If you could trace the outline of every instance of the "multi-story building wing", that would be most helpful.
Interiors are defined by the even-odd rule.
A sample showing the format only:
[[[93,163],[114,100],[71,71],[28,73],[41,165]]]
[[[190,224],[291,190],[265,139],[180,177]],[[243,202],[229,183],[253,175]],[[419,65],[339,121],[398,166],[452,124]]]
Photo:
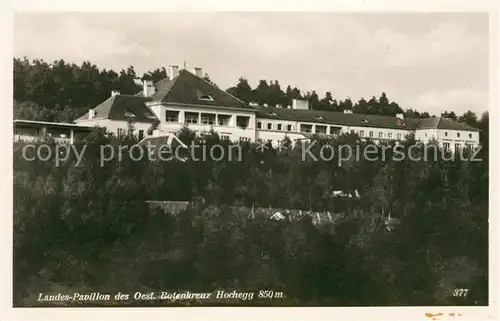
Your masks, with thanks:
[[[316,111],[310,109],[307,101],[295,100],[286,108],[279,106],[259,106],[253,103],[248,104],[203,79],[202,68],[195,68],[193,73],[184,69],[179,71],[177,66],[171,64],[168,77],[156,83],[147,80],[143,81],[143,90],[135,95],[122,95],[114,90],[108,99],[76,120],[76,124],[87,127],[100,126],[117,135],[127,134],[131,129],[141,140],[149,136],[167,136],[178,131],[185,126],[199,134],[205,131],[215,130],[221,138],[233,141],[269,141],[276,145],[287,136],[292,141],[310,138],[313,134],[329,136],[352,133],[356,134],[363,139],[369,139],[377,143],[385,141],[401,141],[412,135],[416,140],[426,143],[435,140],[445,149],[453,149],[467,147],[477,147],[479,143],[479,131],[472,127],[439,117],[423,119],[404,118],[402,114],[389,116],[354,114],[350,111],[338,112]]]

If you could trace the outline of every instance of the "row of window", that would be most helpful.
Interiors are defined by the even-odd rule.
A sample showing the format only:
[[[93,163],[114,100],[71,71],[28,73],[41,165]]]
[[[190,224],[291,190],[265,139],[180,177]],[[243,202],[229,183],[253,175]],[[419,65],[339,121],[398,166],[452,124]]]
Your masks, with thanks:
[[[443,143],[443,149],[447,151],[450,151],[451,145],[450,143],[445,143],[447,142]],[[460,143],[455,143],[455,150],[460,150],[462,148]],[[464,145],[465,149],[472,149],[473,146],[470,144],[466,144]]]
[[[378,134],[376,136],[374,131],[368,131],[368,136],[365,136],[365,132],[364,130],[360,130],[356,132],[355,130],[351,130],[351,134],[355,134],[356,133],[361,137],[377,138],[382,139],[386,138],[389,139],[393,139],[393,133],[389,132],[388,134],[387,132],[387,137],[385,137],[384,132],[378,132]],[[403,136],[403,134],[401,133],[397,133],[396,135],[396,139],[398,140],[402,140]],[[408,136],[406,133],[405,138]]]
[[[472,138],[472,133],[469,133],[468,137],[469,135],[469,138]],[[448,132],[445,132],[445,137],[448,137]],[[459,138],[460,137],[460,133],[457,133],[457,137]]]
[[[214,114],[208,114],[200,113],[202,114],[186,112],[185,114],[184,121],[185,124],[199,124],[210,125],[229,126],[230,124],[231,115],[221,115],[219,114],[217,118]],[[167,122],[179,123],[179,111],[166,111],[165,120]],[[236,124],[238,127],[247,128],[250,122],[250,117],[246,116],[236,116]]]
[[[283,124],[276,124],[276,130],[281,131],[291,131],[293,130],[293,126],[289,124],[289,125],[284,126]],[[273,124],[271,123],[267,123],[267,129],[269,130],[273,130]],[[257,124],[257,128],[260,129],[262,129],[262,122],[258,122]]]
[[[212,114],[201,114],[200,118],[197,113],[192,113],[186,112],[185,117],[185,124],[198,124],[199,118],[201,124],[212,125],[216,124],[216,117]],[[294,131],[293,125],[289,124],[285,125],[281,124],[266,123],[266,129],[269,130],[288,131],[289,132]],[[179,111],[166,111],[165,122],[179,122]],[[216,125],[223,126],[228,126],[230,116],[220,115]],[[249,117],[237,117],[237,126],[242,127],[248,127],[249,121]],[[312,125],[301,124],[300,132],[311,133],[312,131]],[[327,133],[327,126],[316,125],[316,133]],[[360,137],[365,137],[365,131],[361,129],[358,133]],[[258,121],[257,126],[258,129],[263,129],[263,123]],[[369,131],[367,137],[375,138],[373,131]],[[378,132],[377,138],[384,138],[384,132]],[[387,138],[392,140],[393,134],[391,133],[387,133]],[[330,126],[330,134],[334,134],[335,128]],[[402,139],[402,134],[398,133],[396,139]],[[472,133],[468,133],[469,138],[472,138]],[[445,137],[448,137],[448,132],[445,132]],[[457,133],[457,137],[460,137],[460,133]],[[354,133],[353,129],[350,133]],[[425,133],[425,137],[427,137],[427,133]]]
[[[126,130],[122,128],[118,128],[117,132],[117,136],[120,137],[124,137],[126,132]],[[138,132],[138,136],[139,140],[142,140],[144,137],[144,130],[139,130]],[[132,136],[133,134],[134,136],[134,130],[129,130],[128,135]]]
[[[358,130],[360,131],[351,130],[352,134],[356,133],[361,137],[379,138],[382,139],[384,138],[393,139],[393,133],[387,133],[387,137],[385,137],[384,132],[379,132],[376,136],[374,131],[368,131],[368,136],[365,136],[365,130]],[[313,125],[301,124],[300,127],[300,131],[306,133],[312,133]],[[321,134],[327,134],[327,126],[316,125],[316,133]],[[285,131],[285,126],[281,124],[276,124],[276,130],[281,131]],[[329,134],[334,134],[340,130],[332,126]],[[273,130],[273,123],[267,123],[267,130]],[[294,126],[287,124],[286,131],[292,131]],[[401,140],[403,137],[401,133],[396,134],[396,139]],[[262,129],[262,123],[258,121],[257,126],[258,129]]]

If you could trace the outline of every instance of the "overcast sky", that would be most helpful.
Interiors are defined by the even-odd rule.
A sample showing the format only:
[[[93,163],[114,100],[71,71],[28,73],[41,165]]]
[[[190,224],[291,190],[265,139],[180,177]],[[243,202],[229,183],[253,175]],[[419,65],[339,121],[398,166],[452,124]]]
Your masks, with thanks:
[[[481,113],[488,109],[488,18],[487,14],[395,13],[287,13],[269,12],[257,13],[236,13],[57,13],[15,14],[14,55],[18,57],[39,58],[50,61],[61,58],[69,62],[80,63],[86,59],[102,68],[123,69],[133,64],[139,75],[148,70],[172,64],[182,67],[185,58],[189,69],[196,66],[202,67],[220,87],[225,89],[237,83],[239,77],[246,77],[254,88],[260,79],[279,80],[283,89],[289,84],[304,91],[316,90],[321,98],[327,90],[337,99],[379,96],[382,91],[404,108],[411,108],[436,114],[446,110],[452,110],[459,114],[469,110]]]

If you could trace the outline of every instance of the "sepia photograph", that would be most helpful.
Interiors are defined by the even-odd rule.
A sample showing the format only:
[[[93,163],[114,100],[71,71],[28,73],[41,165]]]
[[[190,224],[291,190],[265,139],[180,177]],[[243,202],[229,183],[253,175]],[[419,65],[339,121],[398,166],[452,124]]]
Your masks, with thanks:
[[[13,16],[13,144],[12,308],[260,307],[486,307],[490,305],[489,233],[490,189],[489,152],[491,20],[488,12],[62,12],[16,12]],[[438,320],[432,313],[424,318]]]

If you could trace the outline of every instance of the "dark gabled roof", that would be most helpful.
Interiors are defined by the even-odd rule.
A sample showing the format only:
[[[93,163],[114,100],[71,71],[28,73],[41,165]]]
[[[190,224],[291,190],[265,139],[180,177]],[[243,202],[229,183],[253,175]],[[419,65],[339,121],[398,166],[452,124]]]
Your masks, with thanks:
[[[93,109],[95,113],[94,119],[101,119],[122,120],[126,121],[131,120],[138,122],[153,122],[158,119],[151,110],[146,106],[144,97],[117,94],[109,98]],[[76,120],[88,120],[88,112]]]
[[[315,123],[320,123],[341,125],[383,128],[404,129],[410,130],[416,128],[418,121],[419,120],[410,118],[406,119],[400,119],[396,117],[375,115],[355,114],[349,114],[336,112],[307,110],[296,110],[284,108],[268,107],[261,107],[256,110],[258,118],[277,119]]]
[[[159,149],[160,147],[167,146],[174,148],[180,145],[181,147],[186,148],[188,147],[174,134],[172,132],[171,134],[158,136],[148,136],[141,140],[138,144],[143,146],[147,146],[150,145],[153,150],[155,149]]]
[[[418,120],[417,129],[436,129],[439,122],[439,118],[437,117],[432,117],[430,118],[426,118]]]
[[[248,108],[246,103],[199,77],[184,69],[182,69],[176,77],[171,80],[167,78],[160,81],[154,84],[155,89],[155,93],[147,99],[153,101],[157,101],[169,103],[176,103],[200,105],[239,108]],[[209,96],[214,100],[199,99],[203,96]],[[141,92],[136,94],[136,97],[143,97],[143,93]]]
[[[464,131],[479,131],[479,129],[474,128],[466,124],[456,122],[453,120],[447,118],[441,117],[440,116],[439,121],[439,122],[437,126],[438,129],[457,130]]]
[[[478,131],[480,130],[465,124],[456,122],[454,120],[442,117],[431,117],[433,118],[420,119],[417,126],[417,129],[435,129],[450,130],[473,131]]]

